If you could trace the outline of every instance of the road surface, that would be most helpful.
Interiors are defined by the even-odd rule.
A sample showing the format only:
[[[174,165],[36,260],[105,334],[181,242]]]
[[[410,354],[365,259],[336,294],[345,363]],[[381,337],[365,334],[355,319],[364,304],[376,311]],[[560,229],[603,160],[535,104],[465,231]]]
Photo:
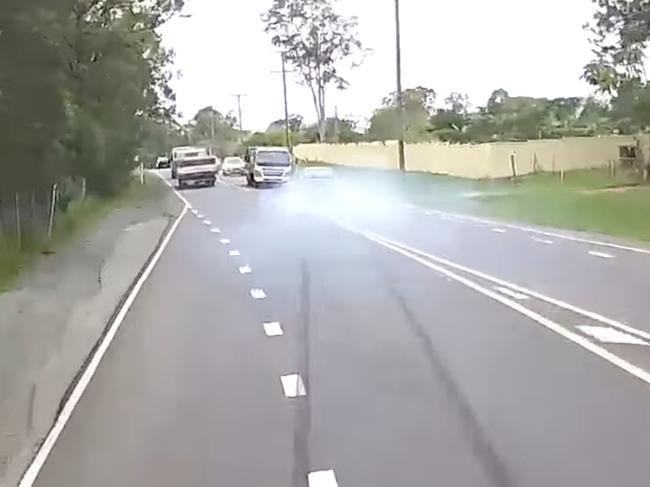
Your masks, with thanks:
[[[650,254],[594,242],[442,214],[323,183],[299,183],[287,188],[252,190],[231,179],[211,188],[184,191],[182,195],[191,205],[137,297],[36,478],[37,487],[95,486],[362,487],[428,486],[462,487],[647,486],[650,482],[650,329],[647,298]]]

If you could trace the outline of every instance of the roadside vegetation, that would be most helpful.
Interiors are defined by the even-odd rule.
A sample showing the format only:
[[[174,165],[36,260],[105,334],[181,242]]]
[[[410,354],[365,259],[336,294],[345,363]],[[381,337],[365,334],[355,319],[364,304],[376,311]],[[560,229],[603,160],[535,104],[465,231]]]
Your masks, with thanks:
[[[133,169],[144,159],[163,151],[171,136],[180,136],[174,117],[174,96],[169,86],[171,54],[164,49],[157,29],[182,8],[183,0],[3,0],[0,4],[0,57],[4,68],[0,74],[0,237],[0,287],[52,241],[62,239],[106,208],[107,202],[119,197],[131,183]]]
[[[633,171],[612,173],[606,169],[567,171],[562,180],[560,174],[539,173],[513,179],[474,180],[424,173],[399,173],[388,170],[333,166],[336,183],[351,185],[361,193],[373,198],[391,198],[428,208],[492,218],[512,222],[527,223],[573,230],[600,233],[619,237],[650,241],[650,226],[647,219],[650,214],[650,187],[638,183],[638,175]],[[325,165],[321,163],[313,163],[309,165]]]
[[[39,234],[30,234],[19,247],[14,239],[0,239],[0,292],[8,290],[21,272],[29,268],[39,255],[47,255],[55,253],[69,242],[91,229],[114,210],[128,208],[136,208],[154,199],[158,200],[162,198],[165,193],[166,189],[160,180],[153,176],[147,176],[145,185],[141,184],[139,178],[130,178],[127,185],[116,193],[109,196],[99,195],[93,195],[71,202],[67,210],[57,215],[54,220],[52,237]]]

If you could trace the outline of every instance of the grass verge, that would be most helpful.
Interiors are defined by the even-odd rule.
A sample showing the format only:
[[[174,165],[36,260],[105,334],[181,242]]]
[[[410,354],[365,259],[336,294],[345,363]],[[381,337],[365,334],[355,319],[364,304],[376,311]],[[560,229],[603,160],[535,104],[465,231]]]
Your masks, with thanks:
[[[7,291],[12,285],[21,272],[28,268],[40,254],[55,252],[81,233],[88,230],[116,209],[137,207],[149,200],[159,198],[164,194],[164,187],[157,177],[147,177],[147,184],[141,185],[139,181],[135,180],[122,192],[114,197],[106,198],[88,197],[83,200],[72,202],[65,213],[58,215],[55,221],[53,238],[31,236],[24,239],[20,249],[14,240],[0,239],[0,292]]]

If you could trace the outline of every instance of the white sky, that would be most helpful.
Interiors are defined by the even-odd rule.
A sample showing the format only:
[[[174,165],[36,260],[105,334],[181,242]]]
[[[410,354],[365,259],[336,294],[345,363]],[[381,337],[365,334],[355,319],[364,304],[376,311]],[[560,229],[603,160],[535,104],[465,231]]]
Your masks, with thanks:
[[[595,7],[589,0],[401,0],[402,22],[403,80],[404,88],[420,85],[435,88],[441,100],[451,91],[467,92],[473,105],[483,105],[494,88],[504,88],[512,94],[548,97],[586,95],[591,90],[580,78],[581,68],[590,58],[590,48],[582,25],[590,19]],[[271,72],[280,69],[280,59],[264,30],[259,15],[272,4],[272,0],[186,0],[185,14],[190,14],[192,18],[177,18],[164,27],[163,33],[167,46],[176,50],[176,69],[183,73],[174,84],[183,118],[189,118],[200,108],[210,105],[223,112],[236,111],[237,105],[233,94],[243,93],[243,124],[247,130],[264,130],[270,122],[283,116],[281,76]],[[359,120],[367,119],[386,94],[395,89],[394,0],[339,0],[341,12],[358,16],[360,39],[372,52],[362,66],[346,74],[351,86],[344,93],[332,89],[329,94],[328,111],[332,115],[336,105],[340,115]],[[308,122],[316,119],[308,88],[300,85],[290,76],[289,87],[290,112],[302,114]]]

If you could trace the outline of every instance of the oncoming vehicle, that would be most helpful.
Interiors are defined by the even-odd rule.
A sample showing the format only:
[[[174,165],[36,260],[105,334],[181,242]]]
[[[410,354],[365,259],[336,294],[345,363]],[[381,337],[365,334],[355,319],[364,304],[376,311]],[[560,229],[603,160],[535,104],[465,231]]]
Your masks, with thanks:
[[[179,189],[189,185],[206,185],[215,186],[218,168],[218,161],[216,157],[209,154],[208,150],[203,148],[195,148],[179,152],[174,158],[173,165]]]
[[[242,176],[246,174],[245,167],[245,162],[239,157],[226,157],[223,161],[221,168],[221,173],[225,176]]]
[[[166,156],[161,156],[157,158],[156,163],[155,165],[156,169],[165,169],[170,167],[170,161],[168,157]]]
[[[282,184],[288,182],[291,178],[294,168],[294,158],[290,151],[284,147],[257,147],[249,153],[249,159],[246,163],[246,175],[248,184],[257,187],[262,184],[268,183],[275,184]]]

